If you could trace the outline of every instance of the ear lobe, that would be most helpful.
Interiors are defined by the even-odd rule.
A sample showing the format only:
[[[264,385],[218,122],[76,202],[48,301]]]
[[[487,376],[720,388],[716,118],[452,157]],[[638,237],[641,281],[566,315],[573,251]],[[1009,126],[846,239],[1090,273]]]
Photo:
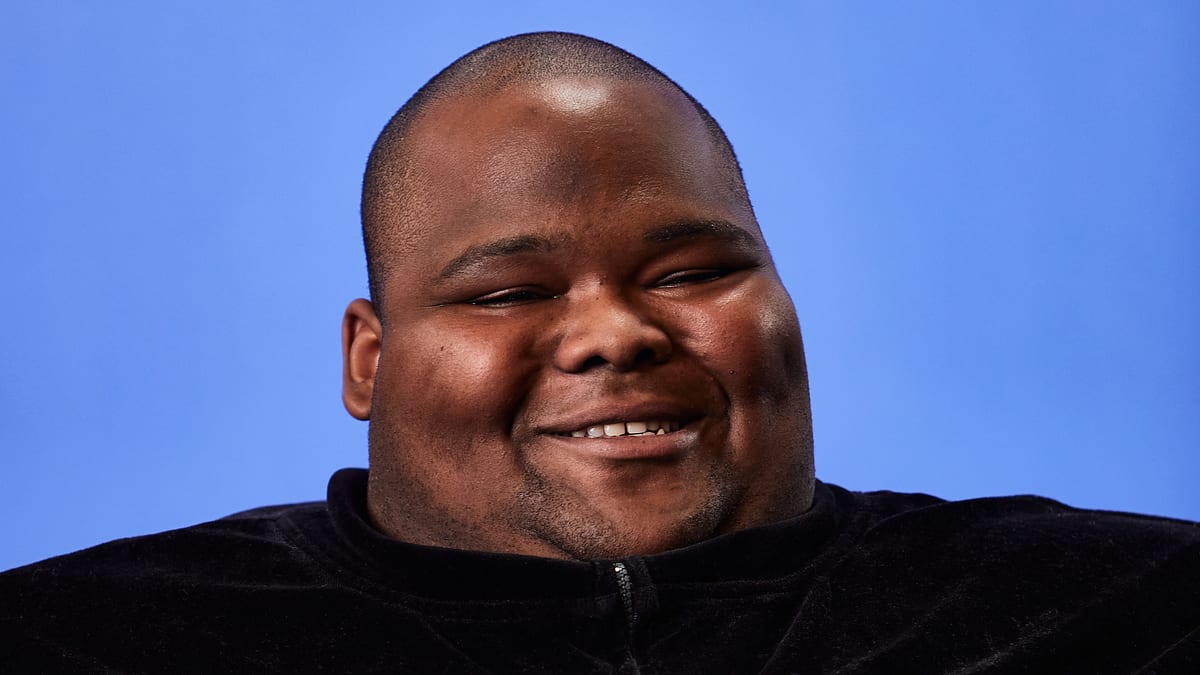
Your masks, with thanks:
[[[346,409],[353,417],[362,420],[369,420],[374,386],[382,342],[382,330],[381,323],[369,301],[360,298],[351,302],[345,311],[342,326],[343,378],[342,400]]]

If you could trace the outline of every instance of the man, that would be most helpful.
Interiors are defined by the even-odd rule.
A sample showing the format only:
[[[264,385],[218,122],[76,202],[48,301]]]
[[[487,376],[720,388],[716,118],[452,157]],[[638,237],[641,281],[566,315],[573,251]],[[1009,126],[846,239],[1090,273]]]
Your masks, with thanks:
[[[0,580],[4,667],[18,672],[1009,672],[1192,672],[1200,652],[1200,527],[1186,522],[1077,510],[1034,497],[948,503],[925,495],[853,493],[815,481],[806,371],[798,324],[757,225],[732,148],[705,109],[661,73],[613,46],[572,34],[532,34],[485,45],[451,65],[417,93],[386,126],[371,154],[364,182],[363,221],[372,299],[351,302],[343,320],[344,402],[350,414],[369,421],[370,469],[335,473],[326,503],[268,507],[178,531],[112,543],[8,572]]]

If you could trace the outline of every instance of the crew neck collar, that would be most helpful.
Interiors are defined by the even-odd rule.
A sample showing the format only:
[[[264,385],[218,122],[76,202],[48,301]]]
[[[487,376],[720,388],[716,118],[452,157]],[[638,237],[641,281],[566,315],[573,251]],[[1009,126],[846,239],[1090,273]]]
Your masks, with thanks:
[[[371,526],[366,507],[367,469],[341,469],[331,477],[328,487],[327,509],[332,536],[340,551],[325,551],[337,558],[336,564],[350,568],[372,582],[400,593],[441,600],[495,601],[521,599],[568,599],[592,596],[609,587],[613,560],[569,561],[530,556],[471,551],[410,544],[387,537]],[[844,526],[850,494],[818,482],[810,511],[789,520],[718,536],[689,546],[649,556],[638,556],[624,559],[648,570],[651,583],[670,584],[769,582],[808,566]]]

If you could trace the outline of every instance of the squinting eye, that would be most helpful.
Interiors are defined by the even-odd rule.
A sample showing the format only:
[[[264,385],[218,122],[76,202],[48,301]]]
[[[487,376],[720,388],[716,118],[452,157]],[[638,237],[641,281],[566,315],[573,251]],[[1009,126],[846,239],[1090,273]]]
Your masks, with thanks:
[[[527,289],[513,289],[490,294],[467,301],[467,304],[488,307],[502,307],[522,304],[555,297],[538,291]]]
[[[721,278],[727,274],[725,270],[709,269],[703,270],[691,270],[674,273],[663,278],[656,284],[661,287],[664,286],[668,287],[708,282],[716,280]]]

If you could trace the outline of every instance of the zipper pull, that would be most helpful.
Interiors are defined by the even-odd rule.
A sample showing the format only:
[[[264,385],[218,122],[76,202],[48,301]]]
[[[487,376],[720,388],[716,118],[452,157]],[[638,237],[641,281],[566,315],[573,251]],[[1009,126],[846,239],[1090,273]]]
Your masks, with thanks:
[[[632,594],[632,581],[631,576],[626,566],[623,562],[614,562],[612,566],[622,600],[629,629],[632,633],[637,617]]]
[[[626,660],[621,666],[619,672],[637,675],[641,673],[634,651],[635,625],[637,618],[633,595],[633,584],[631,575],[626,565],[621,562],[613,562],[612,566],[621,598],[625,616],[627,633],[627,647]]]

